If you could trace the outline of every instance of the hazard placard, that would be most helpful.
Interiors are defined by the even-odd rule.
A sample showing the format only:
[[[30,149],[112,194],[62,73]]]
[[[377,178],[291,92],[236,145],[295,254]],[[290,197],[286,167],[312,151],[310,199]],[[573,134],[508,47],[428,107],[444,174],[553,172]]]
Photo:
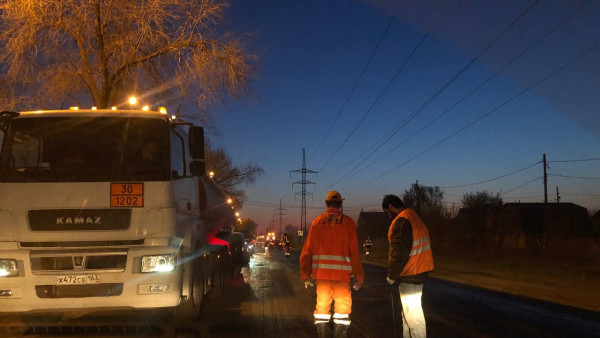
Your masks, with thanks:
[[[143,183],[111,183],[110,200],[110,207],[144,207],[143,198]]]

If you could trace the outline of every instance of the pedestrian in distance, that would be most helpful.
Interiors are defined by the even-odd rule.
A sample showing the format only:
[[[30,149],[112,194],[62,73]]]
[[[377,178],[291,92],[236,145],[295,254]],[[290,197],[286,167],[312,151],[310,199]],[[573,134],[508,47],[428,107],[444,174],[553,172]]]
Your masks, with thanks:
[[[359,290],[364,280],[364,274],[359,252],[355,221],[341,212],[343,200],[339,192],[331,191],[326,195],[325,202],[327,210],[313,220],[305,243],[300,256],[300,274],[306,288],[313,285],[313,279],[316,284],[316,307],[313,313],[317,332],[319,337],[331,337],[331,329],[330,322],[332,318],[331,307],[333,302],[333,333],[334,337],[346,337],[351,322],[350,317],[352,302],[351,288]]]
[[[287,233],[283,233],[281,236],[281,242],[284,247],[284,254],[286,258],[289,258],[290,256],[291,242],[290,238]]]
[[[369,256],[368,255],[370,254],[372,245],[372,239],[371,241],[370,236],[368,236],[367,239],[364,240],[363,246],[365,251],[365,255]]]
[[[388,235],[389,246],[387,282],[392,285],[399,281],[398,287],[402,308],[403,337],[419,338],[426,337],[426,324],[421,302],[423,287],[430,271],[434,270],[433,259],[428,229],[414,209],[406,207],[400,198],[395,195],[385,195],[382,202],[382,209],[393,220],[389,228]]]

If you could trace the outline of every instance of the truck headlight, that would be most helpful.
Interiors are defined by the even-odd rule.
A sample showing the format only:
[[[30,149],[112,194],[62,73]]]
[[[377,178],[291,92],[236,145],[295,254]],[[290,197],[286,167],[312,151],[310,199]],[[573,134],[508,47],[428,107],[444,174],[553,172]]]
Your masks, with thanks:
[[[153,256],[143,256],[141,263],[141,273],[154,272],[168,272],[174,270],[177,262],[176,255],[157,255]]]
[[[0,259],[0,277],[5,276],[17,276],[18,274],[18,270],[16,260],[12,259]]]

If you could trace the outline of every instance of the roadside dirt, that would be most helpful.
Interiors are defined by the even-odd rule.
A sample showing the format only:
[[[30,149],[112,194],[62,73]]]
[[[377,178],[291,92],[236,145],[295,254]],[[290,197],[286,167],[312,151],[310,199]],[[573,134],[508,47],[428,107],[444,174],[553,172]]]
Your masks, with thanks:
[[[600,266],[539,261],[505,260],[493,262],[461,257],[447,257],[439,256],[434,258],[435,270],[431,276],[441,279],[489,289],[526,297],[594,311],[600,311],[600,293],[597,289],[600,285]],[[387,255],[380,253],[367,257],[362,255],[363,261],[382,266],[387,266]]]

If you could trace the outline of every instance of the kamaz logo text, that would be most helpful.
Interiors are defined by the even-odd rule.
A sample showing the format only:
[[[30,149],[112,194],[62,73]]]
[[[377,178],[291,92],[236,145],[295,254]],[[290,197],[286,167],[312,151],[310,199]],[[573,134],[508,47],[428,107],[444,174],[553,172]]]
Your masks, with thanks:
[[[102,218],[100,217],[57,217],[56,219],[56,223],[57,225],[61,224],[102,224]]]

